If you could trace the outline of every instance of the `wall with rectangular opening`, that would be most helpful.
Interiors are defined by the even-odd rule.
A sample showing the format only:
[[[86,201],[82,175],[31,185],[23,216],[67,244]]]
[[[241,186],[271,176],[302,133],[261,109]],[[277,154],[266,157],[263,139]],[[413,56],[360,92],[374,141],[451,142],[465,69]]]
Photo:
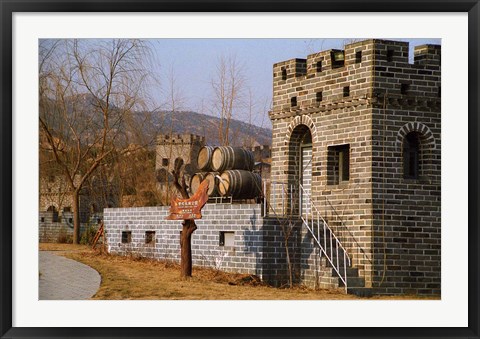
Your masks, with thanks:
[[[122,244],[126,244],[131,243],[132,239],[132,232],[130,231],[122,231],[121,236],[121,242]]]
[[[233,247],[234,245],[235,232],[233,231],[221,231],[219,234],[219,246],[228,247]]]
[[[206,267],[228,272],[255,275],[272,285],[279,286],[288,283],[287,266],[284,244],[282,242],[282,229],[276,218],[263,217],[262,204],[206,204],[202,211],[203,218],[196,220],[197,229],[192,235],[192,262],[194,267]],[[156,207],[120,208],[105,208],[104,221],[109,253],[120,255],[134,255],[169,262],[180,263],[180,239],[182,227],[182,220],[165,220],[169,213],[169,206],[160,206]],[[299,243],[301,239],[299,230],[302,224],[294,222],[296,228],[289,239],[296,279],[300,279],[299,270],[302,265],[304,274],[301,282],[310,287],[316,286],[315,270],[319,268],[309,262],[301,263]],[[156,242],[155,247],[145,243],[147,232],[155,233]],[[127,237],[126,232],[130,233],[131,243],[122,243],[122,239]],[[339,287],[334,285],[324,287]]]
[[[327,175],[327,183],[330,185],[337,185],[343,183],[347,183],[350,178],[350,144],[346,144],[342,145],[328,146]]]
[[[146,231],[145,234],[145,244],[151,244],[151,245],[155,244],[155,231]]]
[[[355,54],[355,63],[361,63],[362,61],[362,51],[357,51]]]
[[[332,50],[330,54],[331,60],[332,69],[344,67],[345,65],[345,55],[343,50]]]

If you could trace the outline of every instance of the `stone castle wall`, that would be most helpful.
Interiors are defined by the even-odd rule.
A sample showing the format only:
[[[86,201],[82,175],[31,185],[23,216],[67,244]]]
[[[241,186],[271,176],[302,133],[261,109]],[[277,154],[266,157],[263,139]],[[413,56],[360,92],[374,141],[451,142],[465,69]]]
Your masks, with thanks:
[[[311,134],[312,159],[311,198],[322,215],[347,249],[354,265],[366,282],[366,286],[375,288],[378,293],[440,293],[440,61],[440,46],[425,45],[415,48],[414,64],[408,64],[408,43],[382,40],[368,40],[346,45],[344,50],[329,50],[310,55],[305,59],[294,59],[274,64],[273,108],[270,114],[273,127],[272,156],[272,181],[286,184],[294,201],[288,211],[299,210],[299,194],[298,184],[303,179],[298,165],[301,161],[300,147],[306,135]],[[418,179],[403,179],[403,146],[406,135],[411,131],[421,134],[420,156],[420,175]],[[271,208],[277,210],[285,209],[280,185],[270,193]],[[340,151],[347,149],[348,180],[339,180]],[[314,263],[316,258],[311,250],[310,262]]]
[[[197,157],[200,150],[205,144],[205,138],[196,135],[188,134],[173,134],[171,135],[160,135],[157,137],[156,156],[156,163],[155,168],[158,185],[164,196],[163,204],[168,205],[172,194],[177,194],[177,190],[173,186],[173,177],[172,172],[177,162],[183,165],[182,170],[188,183],[191,176],[198,170],[197,163]]]
[[[64,212],[60,215],[54,211],[41,211],[39,214],[39,242],[44,243],[55,243],[70,242],[73,238],[73,212]],[[98,223],[103,217],[101,213],[91,215],[88,221],[80,224],[80,236],[90,227],[98,228]]]
[[[408,64],[408,43],[393,43],[378,41],[376,45],[376,62],[374,91],[378,99],[373,103],[372,116],[373,131],[372,176],[374,223],[374,242],[375,266],[374,285],[391,294],[404,293],[440,294],[441,288],[441,116],[441,89],[440,46],[427,45],[416,48],[414,54],[414,64]],[[418,178],[404,178],[403,157],[403,145],[406,135],[413,132],[418,133],[420,141],[419,164]],[[388,62],[384,56],[389,49],[394,51],[392,60]],[[402,94],[402,86],[406,86]]]
[[[201,147],[205,146],[205,138],[196,135],[188,134],[175,134],[171,135],[158,135],[157,140],[156,169],[165,169],[169,174],[174,169],[175,161],[180,158],[184,164],[190,164],[197,170],[196,166],[198,153]]]
[[[296,187],[301,175],[295,165],[301,162],[298,141],[308,129],[312,136],[312,172],[311,193],[313,201],[336,234],[348,248],[354,263],[369,284],[372,279],[372,264],[371,225],[373,221],[371,198],[372,193],[371,178],[372,127],[369,100],[372,84],[373,46],[368,44],[347,46],[344,55],[345,63],[343,67],[332,68],[331,54],[339,51],[326,51],[310,55],[306,59],[296,59],[280,63],[274,64],[274,105],[270,116],[273,127],[272,158],[272,181],[285,182]],[[331,182],[328,163],[330,147],[350,145],[350,178],[348,182]],[[356,52],[361,52],[361,60],[357,63]],[[283,69],[287,71],[286,81],[282,76]],[[292,97],[296,97],[296,106],[292,106]],[[346,87],[350,88],[348,95],[343,95]],[[312,264],[318,259],[311,257]],[[280,195],[278,189],[274,194]],[[337,212],[344,218],[339,218]]]
[[[287,285],[289,277],[282,227],[288,224],[289,220],[280,220],[276,218],[262,216],[262,206],[258,204],[206,204],[202,211],[203,218],[196,221],[197,229],[192,236],[192,257],[194,266],[218,269],[223,271],[256,275],[269,284],[276,286]],[[105,209],[104,217],[107,243],[110,253],[122,255],[137,255],[167,261],[180,262],[180,233],[182,229],[181,221],[166,220],[169,208],[161,206],[159,207],[124,208],[113,208]],[[320,286],[316,269],[303,262],[300,247],[300,224],[296,221],[292,224],[293,230],[289,245],[293,266],[294,282],[313,287],[338,287],[338,279],[323,280]]]

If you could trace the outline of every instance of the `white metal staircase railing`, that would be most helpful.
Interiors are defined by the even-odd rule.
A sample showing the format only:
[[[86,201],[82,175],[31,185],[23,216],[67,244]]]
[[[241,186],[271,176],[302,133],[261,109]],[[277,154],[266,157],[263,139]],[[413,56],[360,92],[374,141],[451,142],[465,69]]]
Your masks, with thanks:
[[[305,190],[303,186],[299,185],[302,198],[301,209],[305,209],[306,213],[301,212],[300,217],[321,250],[344,285],[347,291],[347,266],[350,267],[350,258],[347,253],[346,250],[321,215],[317,208],[313,203],[309,193]]]
[[[298,203],[299,216],[323,254],[326,258],[347,290],[348,285],[347,268],[350,267],[350,258],[343,246],[312,201],[310,194],[306,191],[302,185],[298,185],[300,194],[295,197],[293,190],[293,186],[278,182],[270,182],[270,192],[272,200],[269,204],[265,203],[264,210],[266,216],[271,211],[276,215],[285,215],[286,209],[290,209],[290,215],[293,210],[293,206]],[[267,192],[265,184],[263,192]],[[285,207],[287,201],[289,205]]]

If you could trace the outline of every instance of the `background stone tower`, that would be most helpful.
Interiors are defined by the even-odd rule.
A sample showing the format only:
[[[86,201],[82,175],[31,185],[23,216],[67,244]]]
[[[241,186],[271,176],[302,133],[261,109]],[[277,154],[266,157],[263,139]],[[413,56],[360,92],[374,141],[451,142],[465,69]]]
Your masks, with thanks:
[[[198,170],[197,165],[197,157],[200,150],[205,144],[205,138],[197,135],[189,134],[162,134],[157,136],[156,159],[156,174],[157,180],[161,188],[164,192],[165,204],[169,204],[172,192],[176,193],[175,189],[172,184],[173,177],[171,173],[177,163],[181,166],[183,171],[187,178],[187,184],[190,175],[192,175]]]

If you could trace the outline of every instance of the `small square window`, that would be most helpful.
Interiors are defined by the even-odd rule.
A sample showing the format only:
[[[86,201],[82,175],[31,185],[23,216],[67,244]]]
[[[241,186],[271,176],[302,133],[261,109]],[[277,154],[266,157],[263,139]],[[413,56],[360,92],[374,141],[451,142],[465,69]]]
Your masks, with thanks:
[[[344,67],[345,56],[343,50],[335,50],[331,51],[331,59],[332,69],[343,67]]]
[[[45,218],[43,217],[41,217],[41,222],[45,222]]]
[[[296,97],[292,97],[291,100],[291,107],[296,107],[297,105],[297,97],[295,96]]]
[[[286,68],[282,68],[282,80],[287,80],[287,72]]]
[[[345,86],[344,88],[343,86],[343,97],[347,97],[350,96],[350,88],[349,86]]]
[[[333,185],[337,185],[340,183],[349,181],[349,172],[350,168],[349,164],[350,160],[349,150],[351,145],[346,145],[330,146],[328,148],[327,169],[328,167],[327,176],[327,180],[328,184]]]
[[[155,231],[146,231],[145,234],[145,244],[154,244],[155,242]]]
[[[169,159],[167,158],[163,158],[162,161],[162,166],[168,166],[169,164]]]
[[[121,238],[122,243],[131,243],[131,231],[122,231],[122,240]]]
[[[321,102],[323,99],[323,93],[324,92],[320,91],[316,93],[316,102]]]
[[[387,52],[387,57],[386,55],[387,62],[392,62],[393,60],[394,54],[394,50],[392,49],[388,49]]]
[[[316,64],[316,72],[322,72],[322,61],[318,61]]]
[[[68,221],[70,223],[74,222],[73,221],[73,218],[69,218]]]
[[[232,231],[221,231],[219,235],[219,246],[229,247],[233,247],[234,245],[234,232]]]
[[[357,51],[355,54],[355,63],[361,63],[362,59],[362,51]]]

